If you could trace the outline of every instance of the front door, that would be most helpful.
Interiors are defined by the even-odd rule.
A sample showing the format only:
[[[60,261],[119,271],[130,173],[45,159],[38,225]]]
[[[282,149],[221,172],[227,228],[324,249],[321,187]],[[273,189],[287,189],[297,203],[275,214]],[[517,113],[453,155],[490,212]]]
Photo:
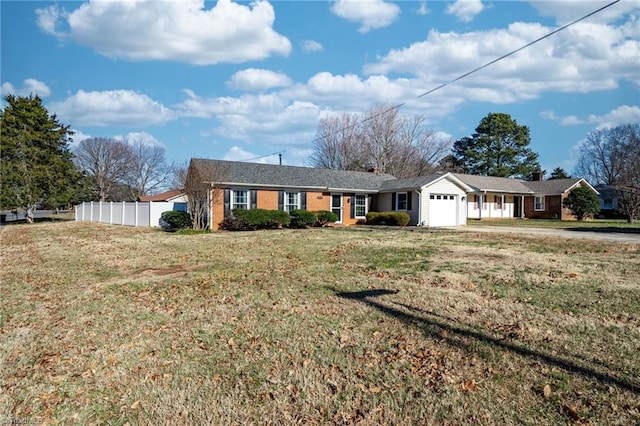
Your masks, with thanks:
[[[342,212],[343,212],[342,199],[342,194],[332,194],[331,197],[331,211],[338,216],[338,221],[335,223],[342,223],[343,219]]]
[[[515,195],[513,197],[514,202],[513,206],[514,205],[513,217],[516,218],[520,218],[521,212],[520,201],[520,197]]]

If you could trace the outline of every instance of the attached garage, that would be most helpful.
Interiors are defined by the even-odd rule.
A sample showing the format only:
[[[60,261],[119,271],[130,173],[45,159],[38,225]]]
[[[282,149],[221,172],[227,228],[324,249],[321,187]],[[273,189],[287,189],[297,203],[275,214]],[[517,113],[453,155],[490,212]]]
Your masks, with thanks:
[[[459,209],[458,194],[438,194],[430,193],[429,196],[428,221],[428,225],[432,227],[444,227],[459,226],[459,222],[458,207]]]
[[[422,219],[420,225],[431,227],[450,227],[466,225],[467,210],[466,196],[467,192],[470,188],[453,174],[449,173],[441,175],[420,187],[421,203],[420,201],[421,210],[420,215]]]
[[[450,227],[466,225],[467,213],[466,193],[472,189],[451,173],[446,173],[419,177],[385,181],[378,197],[377,211],[406,211],[410,216],[410,225],[430,227]]]

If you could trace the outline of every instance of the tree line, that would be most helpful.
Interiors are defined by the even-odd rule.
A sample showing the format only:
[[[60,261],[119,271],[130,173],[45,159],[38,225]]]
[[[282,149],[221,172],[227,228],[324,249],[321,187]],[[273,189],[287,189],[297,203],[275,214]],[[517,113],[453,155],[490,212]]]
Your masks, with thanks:
[[[160,146],[149,145],[140,140],[135,141],[101,138],[90,138],[82,141],[71,150],[73,131],[46,110],[38,96],[20,97],[7,94],[4,98],[6,105],[0,113],[0,208],[4,210],[21,208],[25,210],[27,222],[33,222],[33,213],[36,208],[59,208],[85,201],[132,201],[165,187],[174,174],[174,165],[165,161],[165,149]]]
[[[6,105],[0,113],[0,209],[24,208],[29,222],[36,207],[61,207],[84,201],[127,201],[171,187],[197,193],[198,182],[188,182],[186,169],[166,161],[164,147],[138,142],[107,138],[92,138],[83,140],[71,149],[73,130],[47,111],[38,96],[20,97],[9,95],[4,98]],[[482,119],[473,134],[454,141],[428,129],[425,116],[402,117],[396,107],[376,105],[363,114],[339,114],[320,118],[309,165],[323,168],[361,171],[374,170],[401,178],[422,176],[442,171],[527,179],[535,172],[542,173],[537,154],[529,146],[531,142],[529,127],[518,124],[508,113],[490,113]],[[619,209],[632,221],[640,217],[640,124],[625,124],[614,128],[598,129],[589,133],[581,145],[578,163],[575,172],[595,185],[604,185],[617,195]],[[570,176],[559,166],[551,174],[550,179],[561,179]],[[192,206],[201,222],[206,215],[205,205]]]

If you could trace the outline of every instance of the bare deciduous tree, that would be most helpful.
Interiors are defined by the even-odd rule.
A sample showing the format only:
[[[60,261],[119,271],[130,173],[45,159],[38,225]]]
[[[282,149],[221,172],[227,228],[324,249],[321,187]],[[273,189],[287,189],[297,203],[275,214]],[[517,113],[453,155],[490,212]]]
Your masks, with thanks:
[[[88,176],[92,179],[99,201],[118,201],[114,197],[116,190],[124,181],[128,171],[131,153],[126,142],[114,139],[102,138],[90,138],[81,141],[74,151],[75,156],[74,162],[78,168],[86,172]]]
[[[125,178],[125,182],[131,191],[131,195],[136,199],[141,196],[150,194],[164,187],[168,182],[172,175],[173,165],[165,163],[165,149],[158,145],[149,145],[138,139],[127,144],[130,152],[129,161]]]
[[[77,167],[82,170],[92,179],[99,201],[121,201],[125,199],[134,200],[143,195],[148,195],[163,188],[170,178],[173,166],[165,162],[165,149],[160,146],[146,144],[141,141],[128,142],[120,139],[100,138],[91,138],[81,141],[74,151],[75,157],[74,161]]]
[[[196,159],[192,159],[184,177],[184,191],[187,198],[188,211],[191,216],[193,229],[207,229],[216,220],[222,220],[222,218],[216,218],[208,216],[214,212],[213,206],[220,203],[220,199],[223,195],[222,189],[216,187],[226,174],[224,167],[220,164],[214,168],[209,162],[204,163]]]
[[[397,108],[381,105],[372,107],[365,115],[344,114],[321,119],[314,145],[314,152],[309,160],[312,166],[325,168],[361,171],[371,169],[376,169],[383,173],[388,173],[400,178],[424,175],[432,173],[438,163],[451,149],[452,140],[440,138],[424,126],[425,118],[419,115],[409,118],[401,117]]]
[[[337,116],[329,116],[321,119],[319,125],[317,133],[313,143],[314,147],[314,152],[311,156],[311,163],[316,167],[343,170],[362,170],[365,165],[360,164],[363,155],[362,150],[362,135],[359,134],[360,130],[360,126],[359,119],[357,115],[347,113]]]
[[[617,191],[619,210],[632,222],[640,218],[640,124],[625,124],[613,128],[599,129],[590,132],[580,148],[580,155],[575,174],[580,175],[597,184],[607,185]]]

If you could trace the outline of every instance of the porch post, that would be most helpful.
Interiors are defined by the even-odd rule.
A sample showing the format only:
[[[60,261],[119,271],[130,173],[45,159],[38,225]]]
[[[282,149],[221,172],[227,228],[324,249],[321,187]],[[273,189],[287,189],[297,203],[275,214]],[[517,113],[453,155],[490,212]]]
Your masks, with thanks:
[[[505,201],[505,197],[503,193],[501,196],[501,207],[502,205],[501,214],[501,218],[504,218]]]
[[[523,195],[521,195],[521,218],[525,218],[525,196]]]
[[[479,218],[481,221],[482,217],[482,210],[484,207],[484,198],[482,193],[479,194],[479,199],[480,201],[478,206],[479,210]]]

